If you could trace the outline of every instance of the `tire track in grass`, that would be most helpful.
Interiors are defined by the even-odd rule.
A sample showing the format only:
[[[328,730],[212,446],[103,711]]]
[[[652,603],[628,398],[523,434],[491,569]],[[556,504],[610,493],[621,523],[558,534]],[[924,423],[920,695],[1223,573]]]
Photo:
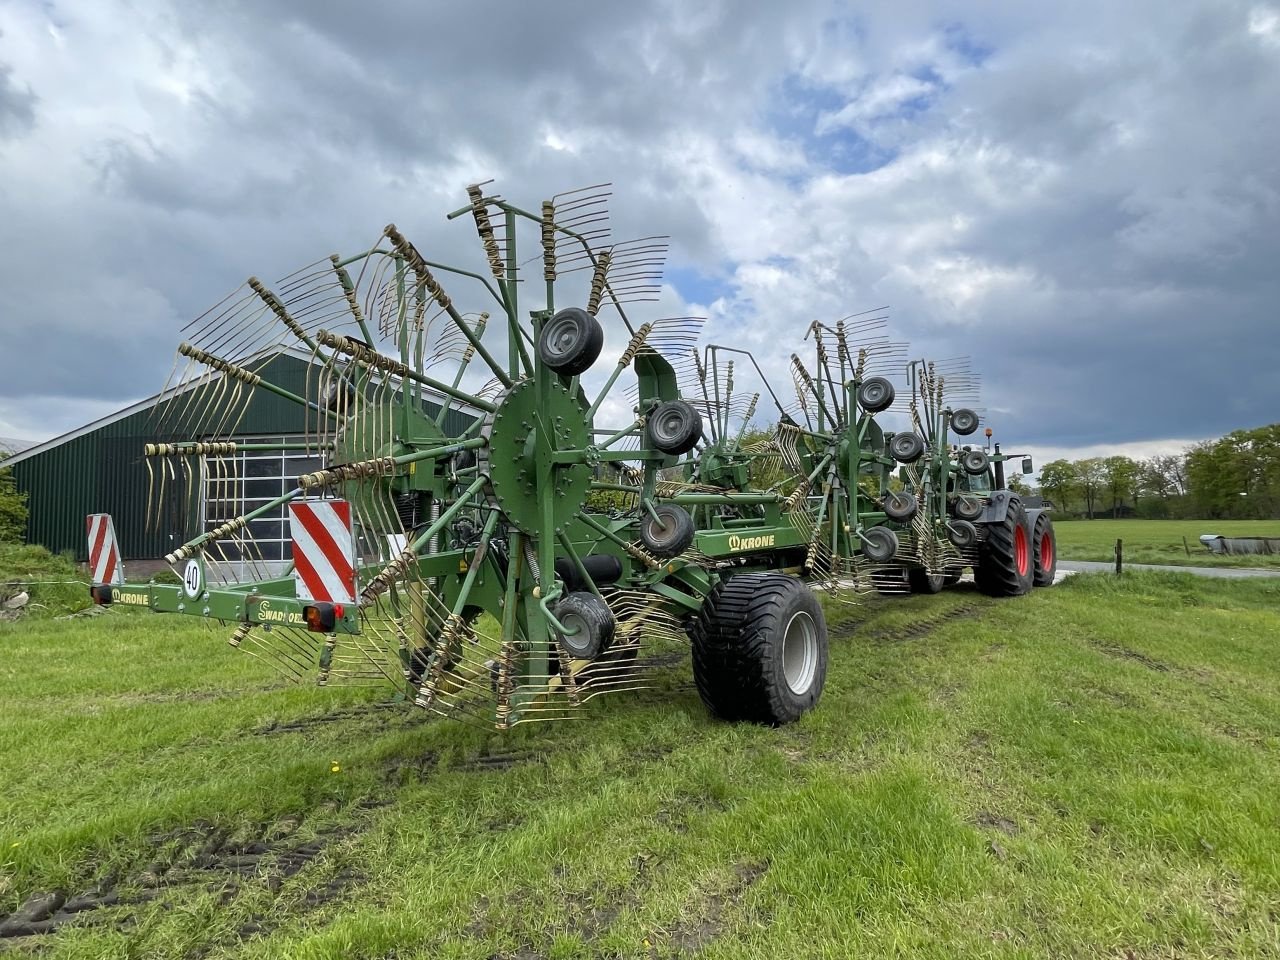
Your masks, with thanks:
[[[184,894],[217,893],[220,904],[227,905],[255,885],[277,895],[286,882],[342,844],[354,839],[372,824],[373,812],[390,801],[374,798],[357,804],[349,821],[323,823],[299,836],[306,817],[294,814],[269,823],[255,823],[231,831],[204,821],[147,837],[152,849],[160,851],[123,869],[107,871],[80,892],[68,897],[63,890],[41,891],[30,895],[14,913],[0,920],[0,942],[30,943],[70,925],[108,925],[120,930],[136,929],[141,908],[154,901],[180,899]],[[200,958],[217,948],[273,932],[291,917],[308,913],[346,894],[365,879],[355,868],[342,868],[326,881],[294,890],[298,908],[278,918],[250,915],[231,942],[209,942],[189,955]]]

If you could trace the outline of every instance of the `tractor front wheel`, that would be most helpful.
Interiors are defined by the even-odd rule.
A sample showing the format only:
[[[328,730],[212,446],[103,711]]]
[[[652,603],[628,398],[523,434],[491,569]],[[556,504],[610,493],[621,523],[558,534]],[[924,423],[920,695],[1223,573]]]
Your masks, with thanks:
[[[779,573],[747,573],[724,580],[709,593],[691,630],[693,673],[700,696],[711,711],[722,719],[776,725],[793,722],[817,704],[825,681],[828,641],[824,615],[814,593],[799,579]]]
[[[1033,574],[1032,530],[1021,502],[1017,497],[1010,497],[1003,521],[985,524],[986,532],[974,570],[976,585],[981,592],[990,596],[1019,596],[1031,590]]]

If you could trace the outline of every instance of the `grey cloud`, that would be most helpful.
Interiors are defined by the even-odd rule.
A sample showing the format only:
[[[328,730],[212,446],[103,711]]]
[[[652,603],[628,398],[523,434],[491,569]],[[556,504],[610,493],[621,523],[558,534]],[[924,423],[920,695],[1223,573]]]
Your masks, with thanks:
[[[35,106],[38,98],[29,86],[22,90],[14,80],[12,68],[0,63],[0,139],[9,138],[27,133],[34,127],[36,120]]]
[[[1276,53],[1247,34],[1247,4],[1018,8],[906,3],[862,12],[854,30],[836,3],[722,3],[374,4],[358,11],[334,1],[265,5],[243,1],[216,7],[173,3],[151,29],[165,70],[192,50],[200,66],[188,102],[127,121],[110,116],[73,139],[85,179],[41,196],[23,192],[23,172],[2,157],[5,248],[25,251],[0,267],[10,304],[0,324],[20,329],[29,349],[22,364],[0,357],[0,397],[17,404],[56,383],[63,394],[125,402],[160,386],[182,325],[250,273],[273,278],[331,251],[349,252],[372,242],[389,219],[442,260],[482,263],[466,222],[444,223],[467,181],[498,175],[501,192],[528,204],[570,186],[613,180],[615,235],[672,234],[672,264],[724,278],[731,311],[711,324],[707,336],[756,343],[780,373],[806,322],[890,302],[895,332],[934,356],[973,353],[1002,433],[1054,445],[1210,434],[1276,417],[1276,335],[1280,131],[1270,119],[1280,76]],[[834,112],[875,79],[934,65],[944,78],[921,115],[884,118],[861,131],[899,154],[876,191],[830,171],[841,143],[787,130],[786,146],[808,158],[776,169],[734,151],[742,133],[779,145],[771,117],[821,115],[813,103],[797,111],[784,79],[796,76]],[[146,83],[71,16],[60,27],[74,56],[101,59],[99,74],[128,103],[131,85]],[[952,301],[928,281],[943,260],[1011,275],[971,302]],[[41,88],[41,138],[60,104],[76,105],[78,91]],[[36,108],[0,70],[0,136],[17,103]],[[979,67],[947,47],[958,29],[992,51]],[[764,290],[750,268],[786,257],[777,287]],[[965,225],[912,245],[900,238],[953,219]],[[945,159],[894,178],[914,156],[932,149]],[[137,332],[136,346],[109,365],[125,330]],[[1210,403],[1187,387],[1194,382],[1219,393]]]

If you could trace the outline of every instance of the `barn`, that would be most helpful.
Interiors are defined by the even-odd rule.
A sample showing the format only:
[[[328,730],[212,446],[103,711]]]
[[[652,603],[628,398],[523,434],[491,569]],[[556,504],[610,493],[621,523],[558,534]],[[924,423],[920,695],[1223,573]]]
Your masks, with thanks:
[[[255,390],[232,439],[247,446],[219,466],[216,476],[198,468],[160,480],[158,468],[143,456],[144,444],[200,440],[155,432],[155,424],[168,422],[163,407],[179,398],[186,404],[203,398],[186,396],[191,390],[207,391],[211,402],[217,402],[220,380],[217,376],[159,394],[51,440],[30,447],[1,462],[0,467],[11,467],[18,490],[28,495],[27,542],[87,560],[85,517],[91,513],[111,513],[124,559],[147,560],[158,559],[209,527],[209,519],[238,516],[281,496],[295,485],[297,476],[324,466],[314,453],[302,450],[253,451],[253,444],[299,443],[305,439],[305,410],[299,404],[264,390]],[[306,395],[309,372],[314,377],[312,354],[283,349],[253,365],[263,378],[298,395]],[[265,560],[288,561],[290,544],[284,506],[255,520],[251,531]],[[166,497],[171,507],[157,516],[148,516],[148,503],[157,483],[188,484],[191,497]],[[473,421],[467,414],[451,409],[443,426],[460,433]],[[440,412],[439,396],[423,400],[428,416]]]

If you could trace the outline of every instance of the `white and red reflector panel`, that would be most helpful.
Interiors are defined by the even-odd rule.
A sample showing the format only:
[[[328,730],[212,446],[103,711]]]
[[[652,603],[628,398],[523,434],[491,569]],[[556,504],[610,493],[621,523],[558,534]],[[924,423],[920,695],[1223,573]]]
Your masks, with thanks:
[[[332,604],[355,604],[357,599],[356,585],[355,547],[350,503],[344,500],[293,501],[290,505],[290,528],[297,596],[301,599]]]
[[[111,515],[103,513],[88,515],[86,519],[88,546],[89,568],[92,585],[122,585],[125,581],[121,557]]]

